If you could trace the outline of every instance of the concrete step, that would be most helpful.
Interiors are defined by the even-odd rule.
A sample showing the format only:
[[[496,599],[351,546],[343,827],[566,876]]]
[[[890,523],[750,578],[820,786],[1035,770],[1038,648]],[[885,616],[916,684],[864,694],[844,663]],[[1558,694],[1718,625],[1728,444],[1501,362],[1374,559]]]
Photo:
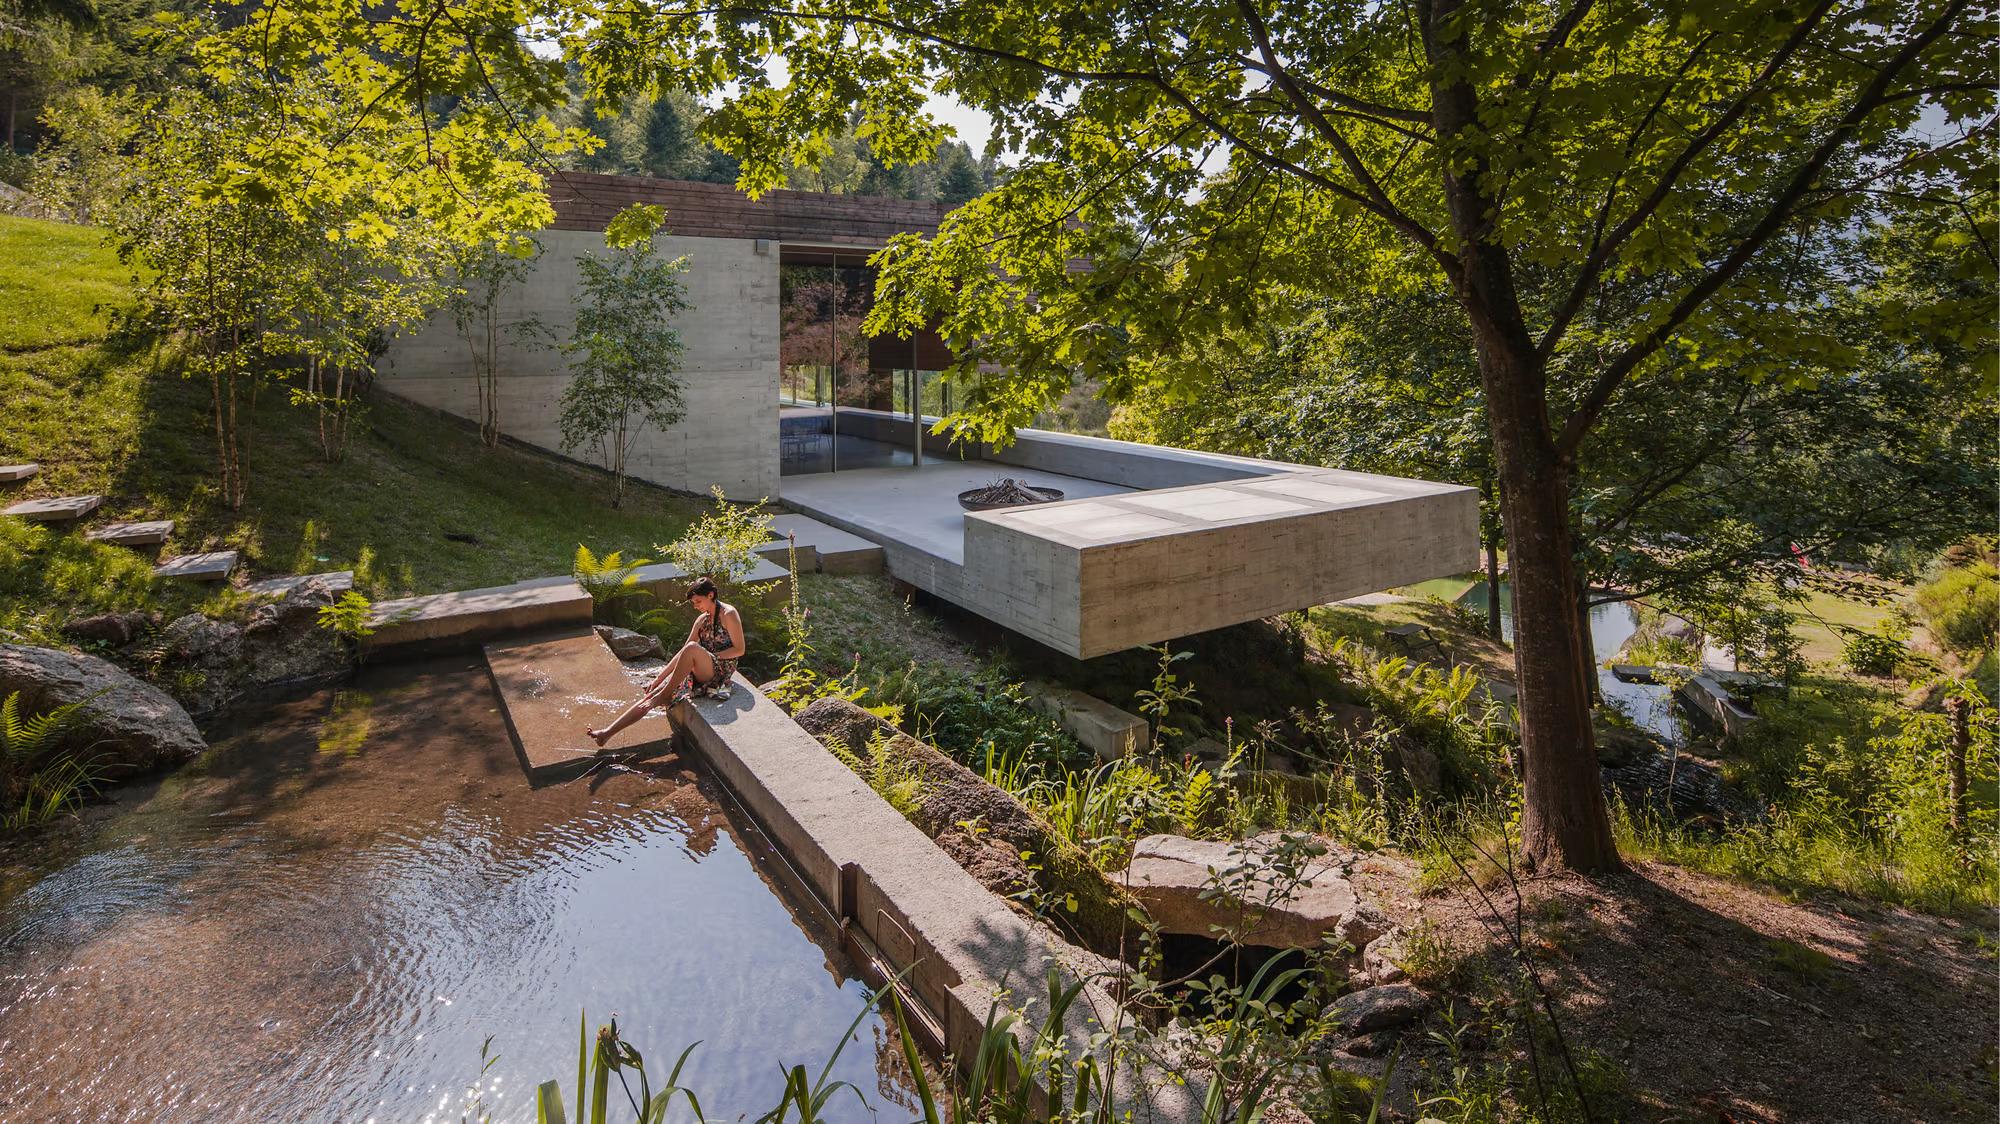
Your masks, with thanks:
[[[32,478],[39,474],[41,466],[37,463],[30,462],[26,463],[0,465],[0,483],[22,482]]]
[[[884,566],[884,551],[879,544],[802,514],[787,514],[774,517],[769,527],[777,540],[777,556],[782,562],[785,536],[789,534],[798,545],[801,569],[807,568],[806,556],[809,547],[814,560],[812,568],[823,573],[881,573]]]
[[[70,523],[88,516],[104,502],[102,495],[80,495],[29,500],[20,502],[0,510],[0,515],[9,515],[37,522],[52,523]]]
[[[666,752],[674,732],[664,712],[649,716],[619,733],[601,750],[586,735],[586,730],[606,725],[639,694],[649,673],[635,668],[631,673],[587,625],[483,646],[485,659],[503,705],[504,716],[531,781],[555,780],[575,773],[600,756]]]
[[[638,569],[634,574],[638,585],[664,604],[680,604],[684,599],[686,586],[692,579],[687,572],[672,563],[656,563]],[[790,575],[782,563],[763,556],[758,564],[744,577],[738,580],[738,585],[763,585],[770,583],[771,588],[766,597],[767,604],[780,605],[790,596],[788,586]],[[730,595],[725,589],[723,598],[728,599]]]
[[[156,577],[203,581],[224,581],[232,574],[239,560],[239,553],[233,549],[176,556],[155,566],[153,572]]]
[[[362,642],[363,651],[372,654],[395,648],[415,654],[468,650],[506,634],[571,626],[587,628],[592,618],[591,596],[573,581],[563,578],[375,602],[368,622],[376,631]]]
[[[88,531],[84,537],[88,540],[126,546],[147,546],[162,544],[173,530],[175,523],[171,520],[156,520],[152,521],[126,521],[113,523]]]
[[[262,579],[248,584],[243,591],[252,596],[282,597],[308,582],[316,579],[322,582],[335,598],[354,589],[354,573],[350,570],[315,574],[291,575]]]
[[[1146,720],[1082,692],[1045,683],[1030,683],[1026,689],[1030,705],[1037,711],[1054,720],[1082,744],[1096,753],[1100,760],[1111,761],[1142,751],[1149,744],[1150,728]]]

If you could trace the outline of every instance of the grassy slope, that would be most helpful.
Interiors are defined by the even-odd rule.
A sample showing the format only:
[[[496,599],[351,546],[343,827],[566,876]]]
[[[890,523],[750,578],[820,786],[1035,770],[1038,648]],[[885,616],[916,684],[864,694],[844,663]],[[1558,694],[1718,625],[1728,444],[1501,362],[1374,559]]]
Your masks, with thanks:
[[[676,537],[703,505],[685,496],[647,487],[629,489],[624,510],[610,508],[604,477],[558,459],[516,449],[484,450],[469,429],[378,395],[355,427],[346,460],[329,465],[320,453],[311,412],[291,407],[282,386],[264,386],[245,423],[251,497],[241,512],[219,504],[209,483],[213,456],[207,385],[179,378],[161,341],[114,333],[114,314],[134,305],[129,273],[93,229],[0,217],[0,401],[7,404],[0,430],[0,462],[40,460],[43,476],[0,493],[7,498],[99,491],[109,497],[100,518],[166,517],[178,521],[166,554],[229,546],[240,548],[253,575],[356,568],[366,591],[377,597],[488,585],[566,571],[576,543],[643,551]],[[17,529],[0,546],[0,568],[17,570],[7,590],[17,596],[89,605],[88,589],[49,590],[20,556],[29,547]],[[69,544],[77,565],[88,565],[79,544]]]

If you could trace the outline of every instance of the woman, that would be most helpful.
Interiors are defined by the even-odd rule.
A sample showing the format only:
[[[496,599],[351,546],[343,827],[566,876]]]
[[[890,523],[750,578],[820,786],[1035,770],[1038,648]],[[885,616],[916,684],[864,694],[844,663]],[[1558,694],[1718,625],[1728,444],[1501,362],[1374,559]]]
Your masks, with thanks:
[[[645,692],[604,729],[586,731],[601,749],[613,735],[640,719],[665,696],[672,695],[668,705],[697,693],[723,699],[729,698],[729,681],[746,649],[742,621],[736,608],[720,601],[717,585],[705,576],[689,585],[685,597],[700,613],[686,642],[648,686]]]

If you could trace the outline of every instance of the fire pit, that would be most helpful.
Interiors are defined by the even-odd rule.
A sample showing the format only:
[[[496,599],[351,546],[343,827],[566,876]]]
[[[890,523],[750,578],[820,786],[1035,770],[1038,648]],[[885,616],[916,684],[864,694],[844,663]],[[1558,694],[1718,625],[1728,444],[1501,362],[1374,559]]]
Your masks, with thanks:
[[[1034,487],[1012,478],[1004,478],[993,484],[961,492],[958,496],[961,507],[968,511],[988,511],[1064,500],[1064,493],[1058,489]]]

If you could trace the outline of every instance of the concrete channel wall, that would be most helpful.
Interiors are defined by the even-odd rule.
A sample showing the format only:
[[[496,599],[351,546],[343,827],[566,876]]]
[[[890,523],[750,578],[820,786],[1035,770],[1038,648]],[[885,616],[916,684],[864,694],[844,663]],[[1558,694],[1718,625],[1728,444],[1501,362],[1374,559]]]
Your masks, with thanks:
[[[1104,962],[1051,937],[978,883],[782,710],[738,675],[729,700],[697,699],[677,707],[672,715],[679,736],[731,790],[831,914],[880,952],[939,1029],[944,1048],[961,1058],[973,1057],[996,1004],[1019,1011],[1032,1021],[1049,1008],[1046,981],[1053,971],[1065,987],[1087,981],[1063,1028],[1072,1051],[1081,1050],[1099,1030],[1124,1022],[1117,1001],[1091,976]],[[1116,1076],[1123,1106],[1138,1121],[1191,1121],[1199,1116],[1199,1096],[1154,1067],[1134,1066],[1127,1060]]]

